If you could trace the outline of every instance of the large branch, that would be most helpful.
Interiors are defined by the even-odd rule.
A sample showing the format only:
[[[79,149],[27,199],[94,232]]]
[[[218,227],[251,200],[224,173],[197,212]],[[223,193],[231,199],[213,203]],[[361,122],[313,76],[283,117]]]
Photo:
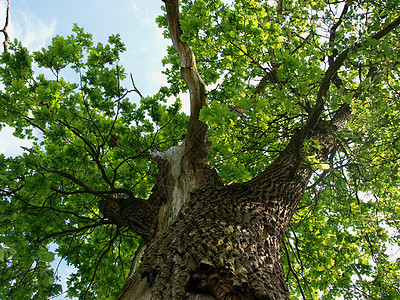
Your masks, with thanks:
[[[330,30],[329,45],[330,50],[332,53],[328,57],[328,62],[330,66],[334,61],[334,59],[337,54],[337,49],[335,48],[336,32],[336,31],[343,21],[343,19],[345,15],[348,11],[348,6],[346,3],[343,8],[342,12],[339,18],[336,23],[332,26]],[[337,89],[341,87],[343,83],[336,71],[330,80],[336,85]]]
[[[5,24],[2,30],[0,30],[0,32],[3,32],[4,36],[5,39],[3,44],[4,46],[4,52],[8,52],[8,44],[10,40],[8,33],[9,17],[10,5],[9,0],[7,0],[7,4],[6,15]]]
[[[180,58],[181,72],[183,78],[189,90],[190,96],[190,122],[187,130],[186,139],[186,149],[191,156],[191,152],[204,160],[207,154],[206,135],[207,128],[205,124],[199,120],[200,110],[208,104],[206,87],[197,70],[195,55],[187,43],[181,41],[182,32],[179,20],[179,0],[163,0],[166,7],[170,36],[173,44]]]
[[[99,202],[99,209],[101,213],[115,224],[127,227],[131,229],[136,233],[144,237],[149,237],[152,233],[155,212],[158,208],[153,206],[147,201],[143,199],[134,197],[132,192],[130,190],[123,188],[116,188],[109,191],[98,191],[91,188],[83,182],[72,175],[65,172],[46,168],[40,165],[40,166],[45,172],[56,174],[73,182],[84,189],[83,191],[78,190],[70,192],[52,189],[59,193],[70,195],[85,193],[94,195],[103,199]],[[122,194],[128,194],[129,198],[123,198]]]
[[[344,14],[345,15],[348,11],[348,6],[346,3],[343,8],[342,12],[339,18],[335,24],[334,24],[330,30],[329,45],[330,48],[333,53],[333,48],[335,43],[336,35],[336,31],[337,29],[343,21]],[[334,55],[332,53],[332,55],[328,57],[329,63],[330,64],[332,63],[334,59]]]
[[[306,128],[313,129],[316,125],[322,113],[325,102],[325,95],[329,89],[331,80],[333,76],[340,68],[346,60],[350,51],[356,51],[362,47],[365,43],[356,43],[355,45],[345,50],[331,63],[326,71],[322,80],[320,84],[319,90],[317,96],[316,103],[307,121]],[[382,29],[368,38],[378,40],[382,38],[386,35],[390,33],[393,29],[400,25],[400,16],[393,21],[387,25]]]

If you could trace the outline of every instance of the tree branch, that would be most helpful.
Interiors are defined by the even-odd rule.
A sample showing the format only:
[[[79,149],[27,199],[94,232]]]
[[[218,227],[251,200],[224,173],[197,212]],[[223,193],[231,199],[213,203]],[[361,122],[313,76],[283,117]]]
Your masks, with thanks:
[[[317,96],[316,103],[307,121],[306,126],[309,129],[313,129],[316,125],[319,120],[321,114],[325,103],[324,99],[326,94],[329,89],[330,83],[333,76],[340,68],[348,57],[349,51],[355,51],[362,47],[366,43],[357,43],[351,47],[350,47],[345,50],[331,63],[326,71],[324,76],[321,81],[319,90]],[[389,33],[400,24],[400,16],[393,21],[387,25],[382,29],[368,38],[378,40],[380,39]]]
[[[111,190],[107,191],[101,191],[95,190],[86,185],[85,183],[78,179],[74,176],[65,172],[57,170],[49,169],[41,165],[39,166],[45,171],[49,173],[53,173],[70,180],[84,189],[84,191],[80,191],[80,190],[68,192],[53,188],[50,188],[53,190],[60,193],[65,194],[72,194],[87,193],[105,198],[108,198],[103,196],[106,196],[104,195],[120,194],[124,193],[133,198],[135,198],[133,194],[129,189],[123,188],[112,188]]]
[[[3,44],[4,48],[4,52],[8,52],[8,44],[10,40],[8,33],[7,29],[8,30],[10,10],[10,2],[11,1],[7,0],[7,4],[6,15],[5,24],[2,30],[0,30],[0,32],[3,32],[5,40],[4,40]]]
[[[46,133],[46,130],[41,127],[32,121],[32,119],[26,116],[23,116],[24,120],[28,122],[30,124],[44,133]]]
[[[41,165],[40,166],[45,172],[56,174],[60,176],[70,180],[78,185],[82,187],[86,190],[86,192],[93,194],[97,194],[98,192],[92,189],[80,180],[73,176],[73,175],[66,173],[65,172],[51,169],[49,169]]]
[[[301,294],[303,298],[303,299],[307,299],[306,298],[303,291],[302,287],[300,283],[300,281],[296,273],[291,264],[289,253],[288,249],[285,242],[283,241],[282,243],[284,247],[287,259],[289,270],[294,276],[296,280],[298,286],[300,290]],[[288,241],[290,244],[289,240]]]
[[[278,5],[277,16],[278,16],[282,15],[284,3],[284,0],[279,0]]]
[[[137,93],[140,97],[140,98],[144,98],[140,91],[138,90],[135,84],[132,73],[130,73],[130,76],[132,84],[134,88],[134,89],[133,91]]]
[[[182,30],[181,29],[179,19],[179,0],[164,0],[167,12],[168,22],[171,39],[180,59],[182,76],[190,91],[191,117],[198,119],[198,115],[202,107],[207,105],[206,88],[197,70],[196,61],[194,54],[187,43],[181,41]]]
[[[74,128],[68,124],[68,122],[59,121],[62,125],[66,126],[69,129],[80,139],[81,139],[88,148],[90,150],[89,153],[92,157],[99,169],[102,175],[102,177],[109,186],[113,189],[113,184],[109,178],[108,177],[103,166],[100,161],[99,157],[100,153],[100,147],[98,147],[97,152],[95,149],[92,144],[88,141],[86,137],[85,137],[75,128]],[[107,142],[108,138],[104,140]],[[115,124],[115,119],[114,122]],[[99,132],[101,135],[100,131]]]
[[[188,87],[190,95],[190,119],[186,135],[186,149],[192,157],[199,157],[198,161],[207,161],[206,157],[207,157],[208,148],[206,144],[206,136],[207,126],[203,122],[199,121],[200,110],[204,107],[208,105],[207,91],[204,83],[197,70],[195,57],[193,52],[187,43],[181,41],[182,32],[179,20],[179,0],[164,0],[167,14],[169,30],[172,42],[179,56],[181,65],[181,71],[182,77]]]
[[[277,83],[279,82],[276,72],[280,65],[281,64],[275,64],[271,70],[265,74],[259,83],[256,88],[253,92],[254,95],[261,95],[264,91],[270,81],[271,82]]]
[[[349,5],[345,4],[342,11],[340,16],[337,22],[331,27],[330,32],[329,43],[329,47],[331,51],[331,55],[328,55],[328,62],[330,66],[334,61],[334,59],[337,54],[337,49],[334,48],[335,44],[336,35],[336,31],[343,21],[344,14],[345,15],[348,11],[348,6]],[[336,71],[331,78],[333,82],[339,89],[342,84],[343,84]]]
[[[93,284],[98,268],[105,255],[109,252],[114,243],[116,239],[119,235],[119,231],[117,228],[115,235],[109,241],[107,245],[102,248],[101,252],[106,248],[107,248],[100,256],[96,264],[95,269],[93,273],[93,275],[87,287],[84,295],[84,299],[86,299],[87,294]]]
[[[336,31],[338,27],[339,27],[343,20],[344,15],[347,13],[348,9],[348,5],[346,3],[343,8],[342,12],[338,20],[332,27],[330,30],[329,45],[329,46],[333,52],[333,48],[335,41],[336,35]],[[329,63],[330,65],[332,61],[333,63],[334,55],[330,56],[329,57]]]
[[[107,224],[112,224],[112,222],[108,220],[102,220],[90,225],[89,225],[79,228],[68,230],[57,232],[51,234],[45,237],[38,240],[37,242],[40,243],[48,239],[59,236],[67,235],[72,233],[76,233],[100,226]]]

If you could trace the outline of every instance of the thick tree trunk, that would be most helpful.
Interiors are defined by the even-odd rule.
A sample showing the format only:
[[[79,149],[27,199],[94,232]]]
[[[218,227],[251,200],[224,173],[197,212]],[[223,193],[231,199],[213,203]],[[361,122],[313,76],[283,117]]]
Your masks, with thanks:
[[[119,299],[288,299],[288,290],[284,281],[283,268],[281,262],[281,244],[284,233],[304,192],[311,174],[311,167],[303,163],[305,157],[310,154],[303,145],[310,139],[317,140],[324,149],[313,149],[320,159],[325,159],[335,145],[335,130],[346,123],[350,114],[349,107],[345,106],[332,122],[320,122],[316,129],[312,131],[301,130],[292,138],[290,143],[273,164],[257,177],[246,183],[223,186],[210,172],[202,187],[188,194],[179,212],[174,217],[174,221],[160,217],[164,224],[149,244],[142,258],[139,275],[134,279],[129,279]],[[169,202],[174,203],[173,195],[179,195],[176,191],[170,191],[164,212],[170,211]],[[166,171],[164,182],[175,182]]]
[[[296,195],[296,203],[302,191],[294,191],[300,186],[294,183],[272,189],[272,181],[271,188],[260,190],[257,186],[250,183],[225,186],[208,186],[194,193],[186,203],[179,214],[177,219],[161,237],[150,244],[143,257],[138,280],[145,279],[148,286],[151,298],[147,298],[141,291],[123,299],[191,299],[190,295],[204,295],[195,299],[286,299],[288,295],[280,259],[282,237],[290,218],[293,205],[282,205],[280,200],[284,194]]]
[[[141,262],[139,274],[134,278],[127,281],[118,299],[288,299],[289,293],[285,283],[281,257],[281,242],[286,229],[305,190],[311,174],[311,166],[303,163],[308,155],[317,154],[318,159],[325,160],[335,145],[335,131],[345,125],[350,115],[349,105],[344,105],[331,122],[320,121],[323,94],[312,114],[312,119],[294,135],[286,148],[275,161],[261,174],[249,182],[223,186],[216,172],[209,168],[207,157],[209,145],[206,139],[207,126],[199,120],[199,110],[207,105],[207,94],[205,86],[197,71],[195,57],[189,46],[180,39],[182,33],[179,21],[179,0],[163,0],[165,3],[171,39],[180,59],[182,76],[188,87],[190,94],[191,112],[185,146],[174,147],[159,156],[160,174],[152,198],[158,208],[157,224],[153,224],[154,232],[149,241]],[[317,140],[322,147],[312,148],[310,140]]]

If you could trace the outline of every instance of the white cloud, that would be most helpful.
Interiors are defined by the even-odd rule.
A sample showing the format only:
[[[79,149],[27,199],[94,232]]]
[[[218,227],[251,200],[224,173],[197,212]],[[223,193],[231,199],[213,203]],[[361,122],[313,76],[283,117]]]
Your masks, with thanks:
[[[54,19],[50,22],[46,22],[36,16],[26,12],[16,12],[11,11],[9,22],[8,34],[12,40],[16,38],[22,42],[30,51],[38,50],[44,46],[49,38],[54,35],[56,24],[56,20]],[[14,156],[22,154],[24,150],[20,147],[23,146],[28,148],[32,146],[32,141],[20,139],[12,135],[14,129],[7,126],[0,130],[0,153],[2,153],[6,156]],[[5,19],[6,4],[3,0],[0,4],[0,27],[4,27]],[[2,50],[1,46],[0,53]]]
[[[137,19],[140,26],[147,26],[153,23],[154,23],[154,17],[152,16],[151,15],[147,9],[143,8],[139,8],[135,2],[133,0],[131,3],[132,10],[133,8],[135,18]]]
[[[8,33],[11,40],[18,39],[26,47],[31,51],[38,50],[45,46],[48,39],[54,35],[57,23],[54,17],[49,23],[31,13],[26,11],[15,11],[11,9],[10,11]],[[0,4],[0,27],[3,28],[5,21],[6,4],[3,0]],[[3,39],[2,35],[0,39]]]
[[[162,49],[159,54],[161,57],[165,57],[167,54],[167,46],[171,45],[172,43],[171,41],[164,38],[163,33],[165,29],[157,27],[155,31],[155,33],[157,44],[160,50],[161,49]]]
[[[181,93],[179,94],[179,98],[182,104],[182,107],[180,111],[186,113],[184,114],[190,115],[190,96],[188,92],[184,92],[186,93]],[[167,99],[167,104],[170,105],[174,103],[175,101],[175,97],[170,97],[168,98]]]
[[[54,35],[57,22],[54,18],[51,22],[47,22],[41,19],[36,16],[26,12],[18,12],[12,17],[12,21],[10,23],[10,30],[9,34],[12,39],[16,38],[21,41],[23,45],[32,51],[38,50],[45,46],[48,40]]]
[[[180,99],[182,103],[182,109],[180,109],[188,115],[190,115],[190,96],[188,92],[184,93],[180,93]]]
[[[0,132],[0,153],[4,154],[6,157],[13,156],[21,155],[24,151],[21,147],[21,146],[29,148],[32,147],[32,141],[30,140],[20,139],[12,135],[14,131],[14,129],[10,127],[6,126],[7,127],[2,128]]]

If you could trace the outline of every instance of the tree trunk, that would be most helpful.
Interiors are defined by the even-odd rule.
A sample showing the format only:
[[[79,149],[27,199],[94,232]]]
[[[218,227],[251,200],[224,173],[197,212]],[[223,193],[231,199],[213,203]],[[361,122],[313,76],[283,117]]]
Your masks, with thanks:
[[[272,181],[270,189],[260,190],[250,183],[225,186],[210,186],[195,192],[185,204],[174,223],[160,238],[151,243],[144,254],[140,268],[140,276],[151,286],[151,298],[146,298],[141,292],[132,297],[122,297],[121,299],[261,299],[286,299],[288,295],[280,259],[282,237],[291,215],[292,205],[283,205],[278,203],[282,196],[278,190],[282,190],[285,194],[294,194],[297,199],[302,191],[295,191],[297,184],[289,184],[274,190]],[[193,298],[189,297],[201,293],[203,297]]]
[[[135,278],[128,279],[118,299],[288,299],[289,293],[285,283],[281,255],[281,243],[286,229],[303,195],[312,172],[312,166],[305,163],[306,156],[315,155],[318,160],[325,161],[335,145],[335,131],[345,126],[350,116],[350,107],[344,104],[330,122],[320,121],[323,93],[305,126],[298,129],[285,149],[265,171],[249,182],[224,186],[215,171],[210,169],[207,156],[210,145],[206,139],[207,126],[199,120],[200,110],[208,104],[206,88],[197,70],[194,54],[188,45],[180,40],[182,32],[179,21],[179,0],[164,0],[171,39],[180,59],[182,76],[190,92],[191,113],[184,146],[176,146],[159,155],[160,174],[151,198],[159,209],[153,225],[154,233],[149,240],[141,262],[139,273]]]
[[[305,158],[312,151],[321,160],[325,160],[335,145],[335,130],[346,123],[350,114],[349,106],[345,106],[331,123],[320,121],[318,126],[312,131],[304,129],[297,132],[281,155],[261,174],[249,182],[223,186],[209,171],[210,176],[204,180],[202,187],[188,193],[185,201],[177,200],[184,204],[177,214],[173,216],[174,220],[166,220],[160,215],[159,222],[163,221],[160,231],[150,242],[142,258],[139,275],[134,279],[129,279],[118,299],[288,299],[289,292],[285,283],[281,257],[281,242],[286,229],[305,190],[312,171],[311,166],[304,163]],[[171,211],[168,203],[174,203],[173,195],[183,194],[170,190],[165,208],[160,210],[164,212]],[[304,146],[311,139],[319,142],[323,149],[311,149]],[[167,171],[164,175],[164,182],[175,182]],[[172,184],[171,188],[184,185]],[[180,162],[185,160],[184,156]]]

